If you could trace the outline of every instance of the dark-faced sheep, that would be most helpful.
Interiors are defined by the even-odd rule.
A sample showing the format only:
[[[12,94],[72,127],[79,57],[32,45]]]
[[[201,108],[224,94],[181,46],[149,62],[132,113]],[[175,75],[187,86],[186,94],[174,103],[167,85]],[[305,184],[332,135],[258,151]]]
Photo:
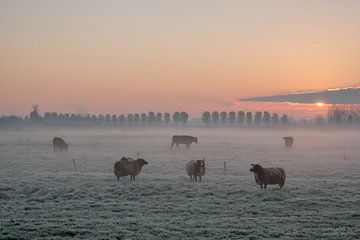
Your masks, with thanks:
[[[52,141],[53,145],[54,152],[65,150],[67,151],[68,149],[69,144],[66,144],[64,140],[63,139],[58,137],[54,137]]]
[[[196,183],[198,176],[201,183],[201,177],[205,175],[205,159],[202,160],[192,160],[187,163],[186,168],[188,176],[190,176],[191,181],[195,181]]]
[[[140,172],[143,166],[147,164],[149,164],[143,159],[139,159],[135,160],[130,158],[127,158],[123,157],[122,159],[114,164],[114,172],[118,182],[120,177],[129,176],[130,174],[130,180],[135,180],[135,176],[137,176]]]
[[[261,165],[257,164],[252,164],[252,166],[250,169],[251,172],[253,172],[256,183],[262,188],[266,189],[267,185],[270,185],[279,184],[281,190],[285,182],[286,174],[284,169],[282,168],[263,168]]]
[[[294,143],[294,138],[290,136],[285,136],[287,137],[283,137],[283,138],[285,142],[285,148],[290,150],[292,147]]]

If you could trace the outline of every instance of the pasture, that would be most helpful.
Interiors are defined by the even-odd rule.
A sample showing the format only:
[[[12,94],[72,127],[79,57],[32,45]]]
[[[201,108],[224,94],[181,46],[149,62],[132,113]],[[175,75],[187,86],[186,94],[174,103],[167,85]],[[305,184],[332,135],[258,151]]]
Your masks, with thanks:
[[[122,129],[118,128],[92,129],[39,129],[24,129],[0,130],[0,239],[233,239],[357,239],[360,235],[360,136],[357,131],[343,130],[324,130],[320,131],[287,129],[277,130],[170,128],[151,129],[147,128]],[[282,191],[277,184],[262,191],[255,181],[253,175],[249,170],[252,163],[259,163],[265,167],[284,167],[287,177]],[[148,162],[133,182],[122,178],[118,183],[113,172],[113,164],[123,156],[144,159]],[[201,183],[191,182],[186,174],[185,166],[188,160],[206,158],[206,173]],[[190,150],[170,148],[171,135],[186,134],[199,137],[199,143],[190,145]],[[50,142],[55,135],[61,137],[70,144],[68,152],[54,153]],[[292,151],[286,150],[282,136],[292,136],[296,139]],[[224,161],[227,168],[227,176],[224,175]]]

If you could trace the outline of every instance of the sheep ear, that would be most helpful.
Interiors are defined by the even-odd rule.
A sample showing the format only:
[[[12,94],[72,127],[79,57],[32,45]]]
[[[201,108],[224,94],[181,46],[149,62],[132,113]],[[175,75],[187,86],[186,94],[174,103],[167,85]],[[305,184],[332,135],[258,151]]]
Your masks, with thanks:
[[[251,164],[251,166],[254,166],[254,164]]]

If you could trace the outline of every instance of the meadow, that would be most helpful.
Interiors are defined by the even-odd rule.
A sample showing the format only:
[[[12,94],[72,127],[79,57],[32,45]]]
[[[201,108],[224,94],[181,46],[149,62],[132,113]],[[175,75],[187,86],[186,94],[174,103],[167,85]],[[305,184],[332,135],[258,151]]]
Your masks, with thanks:
[[[356,130],[343,130],[265,129],[215,128],[40,128],[0,129],[0,239],[216,239],[360,239],[360,136]],[[265,167],[283,167],[287,174],[285,186],[280,190],[278,185],[268,186],[268,190],[261,190],[249,169],[252,163],[258,163]],[[113,172],[113,164],[124,156],[145,159],[149,164],[144,166],[134,182],[124,178],[117,182]],[[201,183],[190,182],[185,170],[187,160],[206,158],[206,173]],[[187,134],[199,137],[199,144],[192,144],[189,150],[170,148],[171,136],[176,134]],[[62,137],[70,144],[68,152],[54,153],[50,142],[54,136]],[[282,137],[289,135],[296,139],[292,151],[286,151]],[[223,174],[226,161],[227,175]]]

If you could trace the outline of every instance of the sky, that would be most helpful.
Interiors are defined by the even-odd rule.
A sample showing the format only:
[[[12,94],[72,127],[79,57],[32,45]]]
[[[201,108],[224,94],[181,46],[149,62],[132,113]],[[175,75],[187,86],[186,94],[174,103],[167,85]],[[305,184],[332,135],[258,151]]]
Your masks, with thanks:
[[[24,1],[14,0],[0,0],[0,114],[10,114],[27,115],[34,104],[39,104],[41,112],[50,111],[84,113],[109,113],[187,111],[196,117],[206,110],[263,110],[287,112],[306,115],[314,112],[314,106],[308,104],[304,105],[240,102],[236,99],[285,94],[290,92],[319,91],[327,89],[360,85],[360,13],[360,0],[315,0],[311,1],[279,0],[266,1],[260,0],[239,1],[185,0],[180,1],[152,0],[145,1],[43,0]],[[315,105],[315,111],[325,112]]]

